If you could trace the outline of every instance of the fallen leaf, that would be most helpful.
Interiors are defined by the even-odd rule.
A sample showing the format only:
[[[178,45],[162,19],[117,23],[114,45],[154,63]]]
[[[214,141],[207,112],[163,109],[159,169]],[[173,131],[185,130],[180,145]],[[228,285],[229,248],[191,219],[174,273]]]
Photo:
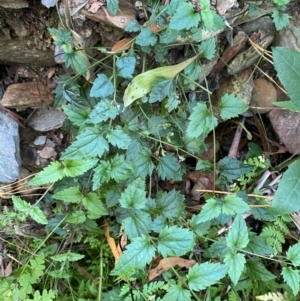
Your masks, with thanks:
[[[12,273],[12,262],[10,261],[6,266],[6,268],[4,269],[0,269],[0,277],[7,277],[11,275]]]
[[[193,260],[189,260],[178,257],[168,257],[170,258],[165,258],[161,260],[156,268],[150,270],[148,277],[149,281],[150,281],[162,274],[163,272],[168,270],[172,267],[177,266],[187,268],[187,269],[195,265],[197,261]]]
[[[114,256],[116,261],[119,259],[120,255],[117,249],[117,247],[113,238],[110,236],[108,223],[107,220],[104,220],[104,230],[107,241]]]
[[[105,4],[102,2],[94,2],[88,10],[90,12],[95,13]]]
[[[130,49],[130,48],[132,44],[132,39],[126,38],[125,38],[121,40],[116,43],[115,44],[111,49],[112,52],[118,53],[124,51],[122,50],[126,50]]]
[[[227,1],[222,0],[218,0],[217,3],[217,11],[218,11],[220,15],[224,15],[228,10],[237,4],[237,0],[225,0]]]

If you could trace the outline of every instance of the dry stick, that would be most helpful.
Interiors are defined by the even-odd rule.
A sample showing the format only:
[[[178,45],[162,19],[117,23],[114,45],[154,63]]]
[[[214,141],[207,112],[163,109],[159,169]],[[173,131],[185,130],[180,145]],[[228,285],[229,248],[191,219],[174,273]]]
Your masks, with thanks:
[[[243,129],[242,126],[239,125],[236,130],[233,141],[232,142],[228,155],[230,157],[235,158],[237,157],[238,147],[239,149],[239,144],[240,142]],[[245,122],[245,116],[243,116],[243,118],[241,122],[243,125]]]

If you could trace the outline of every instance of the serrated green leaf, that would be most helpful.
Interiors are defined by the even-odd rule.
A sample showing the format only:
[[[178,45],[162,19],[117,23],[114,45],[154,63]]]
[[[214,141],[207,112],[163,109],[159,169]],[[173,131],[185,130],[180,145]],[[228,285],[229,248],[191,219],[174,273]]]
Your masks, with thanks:
[[[32,206],[27,202],[19,197],[12,195],[12,200],[14,205],[14,209],[21,212],[28,213]]]
[[[272,0],[273,3],[279,5],[277,6],[282,6],[286,5],[291,1],[289,0]]]
[[[125,31],[130,32],[136,32],[140,31],[142,27],[136,19],[133,20],[128,24],[127,25],[125,28]]]
[[[80,190],[76,187],[69,187],[69,188],[56,192],[53,196],[54,199],[60,200],[66,202],[75,203],[79,203],[81,200],[83,196]]]
[[[121,197],[119,201],[121,206],[124,208],[133,209],[141,209],[145,207],[146,205],[146,200],[145,183],[145,179],[141,177],[139,177],[128,185],[124,192],[121,195]]]
[[[117,262],[116,266],[111,273],[113,275],[119,275],[117,276],[125,275],[135,270],[142,268],[151,261],[155,254],[155,248],[151,244],[150,237],[148,236],[139,237],[133,238],[131,243],[125,247],[127,248]]]
[[[179,97],[177,96],[175,92],[171,92],[168,97],[166,102],[164,104],[169,113],[177,108],[180,103]]]
[[[125,91],[123,99],[125,107],[129,106],[135,100],[144,96],[151,91],[154,83],[157,79],[162,77],[166,79],[170,79],[174,77],[193,61],[199,56],[197,55],[179,64],[171,66],[167,66],[161,67],[147,71],[135,77],[127,87]]]
[[[114,146],[116,146],[121,149],[126,149],[128,148],[130,143],[131,143],[131,138],[124,130],[121,126],[117,125],[115,128],[109,131],[108,132],[106,136],[107,140]]]
[[[198,79],[201,72],[201,68],[199,64],[198,63],[194,61],[188,66],[184,69],[184,74],[189,78],[185,78],[184,81],[185,83],[189,83],[191,79],[192,80],[196,80]]]
[[[243,201],[243,199],[233,194],[229,194],[224,198],[222,208],[222,213],[229,215],[233,215],[232,216],[239,213],[244,213],[250,210],[250,208],[247,203]]]
[[[200,17],[199,13],[195,13],[193,5],[189,2],[185,2],[180,5],[176,10],[175,14],[172,16],[169,27],[171,29],[180,30],[184,29],[187,30],[193,27],[197,27],[199,22],[200,22]]]
[[[70,53],[65,53],[64,55],[66,67],[72,67],[73,70],[78,74],[80,74],[86,77],[88,77],[89,69],[90,66],[88,58],[85,52],[86,51],[82,51],[78,50],[79,51],[74,51]]]
[[[223,19],[214,11],[210,9],[210,1],[206,0],[200,0],[201,8],[201,15],[203,26],[206,30],[220,30],[224,28],[225,26]]]
[[[277,31],[278,31],[284,28],[289,22],[289,20],[290,16],[288,14],[280,12],[277,10],[275,10],[272,14],[273,21],[275,25]]]
[[[220,237],[206,250],[204,254],[209,258],[224,258],[230,251],[230,250],[226,245],[226,238],[224,237]]]
[[[42,210],[36,206],[34,206],[29,212],[30,217],[36,222],[44,225],[48,224],[48,221]]]
[[[96,124],[100,123],[109,119],[115,119],[116,117],[119,113],[117,108],[113,105],[111,101],[106,100],[102,100],[94,107],[89,116],[89,122]]]
[[[133,161],[132,159],[132,162],[136,170],[136,173],[140,175],[142,177],[144,177],[148,175],[151,175],[153,170],[155,166],[153,162],[152,161],[152,154],[150,150],[150,149],[143,148],[135,157]]]
[[[268,281],[272,280],[276,278],[276,276],[271,273],[263,266],[257,262],[256,262],[253,260],[247,260],[245,267],[246,267],[245,273],[249,276],[248,277],[254,281]]]
[[[181,216],[184,211],[185,205],[184,201],[184,197],[180,192],[173,189],[173,190],[159,194],[156,198],[156,202],[155,203],[156,207],[155,209],[156,215],[160,215],[164,217],[165,218],[170,218],[177,217]]]
[[[220,114],[221,118],[225,120],[233,118],[246,111],[247,111],[248,107],[243,101],[237,98],[232,94],[228,94],[226,93],[221,99],[221,103],[219,107],[220,111]]]
[[[225,265],[218,263],[214,263],[206,262],[202,264],[200,264],[196,263],[193,267],[190,268],[187,275],[188,285],[191,290],[199,291],[211,286],[216,283],[225,276],[227,271],[227,267]]]
[[[110,162],[102,160],[101,160],[97,167],[94,169],[93,180],[92,178],[93,185],[93,189],[94,191],[100,188],[100,187],[103,183],[107,183],[110,180],[111,176],[111,166]]]
[[[70,32],[65,30],[53,28],[48,28],[48,30],[50,34],[54,41],[54,44],[58,46],[63,46],[61,45],[72,43],[72,36]]]
[[[174,30],[167,27],[167,29],[163,31],[162,32],[160,35],[160,43],[165,44],[169,44],[176,41],[176,40],[180,35],[180,31]]]
[[[248,232],[247,228],[246,223],[241,214],[238,214],[235,218],[231,228],[230,228],[228,232],[228,236],[226,238],[226,242],[227,246],[233,250],[238,249],[242,249],[246,247],[249,242]]]
[[[153,31],[150,28],[146,27],[147,28],[142,28],[140,33],[137,37],[135,43],[141,46],[153,46],[157,41],[157,37]]]
[[[106,0],[107,8],[110,13],[114,16],[116,15],[118,10],[119,4],[119,0]]]
[[[200,44],[198,48],[199,52],[201,52],[201,56],[202,56],[207,59],[210,60],[214,58],[216,50],[216,47],[215,38],[211,38],[204,41]]]
[[[133,174],[133,169],[131,165],[131,162],[126,161],[124,155],[116,155],[111,161],[111,165],[110,176],[118,183],[122,181],[124,181],[131,177]]]
[[[161,157],[158,158],[159,164],[158,162],[157,169],[158,174],[163,180],[166,179],[172,179],[178,181],[182,180],[182,173],[183,175],[182,167],[173,154],[169,153],[168,152],[165,156]]]
[[[81,210],[76,210],[69,214],[65,220],[65,222],[72,224],[81,224],[85,222],[86,218],[85,213]]]
[[[298,271],[293,269],[290,267],[283,267],[282,272],[283,273],[281,273],[284,279],[284,280],[287,284],[292,290],[295,297],[299,292],[299,284],[300,280],[299,273]]]
[[[157,249],[161,253],[163,257],[170,256],[179,256],[183,255],[189,251],[193,248],[195,242],[195,238],[193,233],[187,229],[181,228],[177,226],[173,226],[169,227],[166,227],[161,231],[159,235]]]
[[[150,93],[149,98],[149,102],[152,103],[153,103],[157,101],[161,101],[165,98],[172,92],[173,88],[173,79],[169,79],[165,80],[164,78],[159,78],[153,83],[153,87]]]
[[[91,169],[97,162],[97,159],[88,159],[84,160],[66,160],[62,161],[64,168],[63,173],[64,171],[64,176],[69,177],[75,177],[83,174],[87,171]]]
[[[288,260],[290,260],[295,267],[299,266],[300,264],[300,243],[298,242],[299,243],[292,245],[294,246],[290,246],[286,254]]]
[[[131,239],[139,236],[146,235],[151,231],[152,227],[152,221],[151,217],[148,213],[138,210],[130,210],[132,215],[128,217],[123,220],[123,225],[125,234]]]
[[[274,64],[274,66],[277,72],[277,75],[280,81],[283,85],[287,92],[291,100],[296,106],[300,107],[300,87],[299,83],[300,79],[300,53],[291,49],[280,47],[275,47],[272,49]]]
[[[203,236],[207,234],[209,229],[211,225],[211,222],[209,221],[202,223],[203,222],[199,222],[199,215],[193,215],[190,221],[190,227],[192,231],[198,235]]]
[[[101,157],[105,152],[109,150],[109,146],[107,140],[103,136],[103,130],[98,127],[85,127],[81,132],[76,138],[76,139],[66,150],[62,157],[63,160],[68,159],[73,159],[73,160],[85,158],[97,157]]]
[[[196,166],[196,170],[205,171],[214,169],[213,168],[213,164],[210,162],[202,159],[198,159]]]
[[[211,220],[218,217],[221,213],[221,208],[218,204],[216,200],[211,198],[212,199],[208,199],[202,208],[200,214],[197,215],[197,219],[198,223],[203,223]]]
[[[96,219],[108,214],[108,213],[102,202],[100,198],[97,194],[93,192],[89,192],[82,200],[82,203],[85,208],[88,212],[87,213],[87,217],[91,219]]]
[[[112,95],[114,91],[114,87],[111,80],[104,74],[98,74],[96,78],[90,91],[90,96],[93,97],[98,97],[103,98]]]
[[[204,103],[199,103],[193,108],[192,113],[189,118],[190,121],[187,128],[187,133],[190,137],[195,138],[197,138],[202,135],[206,135],[207,134],[217,126],[218,122],[216,117],[212,115],[212,114]]]
[[[236,285],[239,279],[244,268],[246,262],[245,257],[245,255],[240,253],[230,253],[225,256],[224,261],[225,264],[228,269],[228,274],[234,285]]]
[[[170,285],[166,294],[163,299],[165,301],[191,301],[191,293],[189,290],[185,289],[178,285]]]
[[[124,78],[131,78],[135,68],[136,61],[135,57],[130,56],[126,56],[116,60],[116,66],[118,73],[118,75]]]
[[[229,182],[231,182],[236,179],[240,176],[249,172],[253,169],[253,166],[245,164],[242,162],[234,158],[230,157],[224,157],[224,158],[220,160],[218,165],[221,174],[226,177]]]
[[[258,7],[254,4],[250,3],[252,4],[249,4],[249,6],[248,13],[249,17],[253,17],[258,15],[260,11]]]
[[[268,245],[263,237],[254,235],[253,233],[249,233],[252,234],[249,236],[250,240],[245,250],[246,250],[255,254],[265,256],[269,255],[274,254],[274,251],[272,247]]]
[[[300,183],[299,181],[300,177],[300,160],[297,160],[289,165],[288,170],[284,173],[282,178],[279,183],[279,185],[274,198],[271,204],[271,209],[273,213],[281,215],[288,214],[299,211],[300,209],[299,195]]]
[[[69,253],[60,254],[52,256],[51,257],[52,260],[55,261],[62,262],[67,261],[71,261],[71,262],[80,260],[85,257],[84,255],[76,253],[71,252],[67,252]]]
[[[71,106],[73,105],[65,105],[64,104],[63,109],[68,118],[72,123],[73,124],[80,127],[84,125],[89,116],[90,112],[90,109],[80,110],[73,107]]]

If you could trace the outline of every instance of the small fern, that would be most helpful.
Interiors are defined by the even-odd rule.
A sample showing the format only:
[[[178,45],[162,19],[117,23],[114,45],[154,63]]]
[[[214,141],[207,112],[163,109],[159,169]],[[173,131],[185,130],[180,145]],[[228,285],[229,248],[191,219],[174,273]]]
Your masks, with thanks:
[[[283,252],[282,251],[282,246],[285,242],[285,238],[283,232],[273,226],[268,226],[263,229],[261,236],[264,238],[265,238],[267,244],[273,247],[275,254]]]
[[[286,301],[288,300],[286,292],[284,295],[279,292],[273,293],[269,292],[269,293],[260,296],[256,296],[256,299],[262,301]]]

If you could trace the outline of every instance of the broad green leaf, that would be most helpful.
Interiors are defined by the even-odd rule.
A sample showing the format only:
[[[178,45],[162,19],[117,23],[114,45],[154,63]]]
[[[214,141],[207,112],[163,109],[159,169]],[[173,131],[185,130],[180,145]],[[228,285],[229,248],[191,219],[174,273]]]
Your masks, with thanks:
[[[67,252],[69,253],[60,254],[52,256],[51,257],[52,260],[55,261],[62,262],[67,261],[71,261],[71,262],[80,260],[85,257],[84,255],[76,253],[71,252]]]
[[[145,183],[145,179],[141,177],[139,177],[128,185],[124,192],[121,195],[121,197],[119,201],[121,206],[124,208],[133,209],[140,209],[145,207],[146,205],[146,200]]]
[[[247,111],[248,107],[243,101],[237,98],[232,94],[227,94],[227,93],[221,98],[221,103],[219,107],[220,111],[220,115],[223,120],[225,120],[233,118],[246,111]]]
[[[298,271],[293,269],[290,267],[283,267],[282,272],[283,273],[281,273],[284,279],[284,280],[287,284],[292,290],[295,297],[299,292],[299,284],[300,280],[299,273]]]
[[[152,227],[152,220],[149,214],[145,212],[138,210],[129,210],[132,212],[131,215],[123,220],[123,225],[125,234],[131,239],[139,236],[146,235],[151,231]]]
[[[147,28],[142,28],[140,33],[137,37],[135,43],[141,46],[153,46],[157,41],[157,37],[156,35],[150,28],[146,27]]]
[[[118,183],[122,181],[124,181],[131,177],[133,174],[133,169],[131,165],[131,162],[125,160],[125,156],[123,155],[119,155],[117,154],[111,161],[111,165],[110,174],[111,178],[112,178]]]
[[[117,14],[119,4],[119,0],[106,0],[107,8],[110,13],[114,16]]]
[[[69,177],[75,177],[83,174],[87,171],[91,169],[97,162],[97,159],[88,159],[84,160],[66,160],[62,161],[64,168],[63,173],[64,171],[64,176]]]
[[[53,28],[48,28],[48,30],[50,34],[54,41],[54,44],[58,46],[63,46],[61,45],[72,43],[72,36],[70,32],[65,30]]]
[[[172,0],[167,6],[167,13],[172,16],[173,15],[174,15],[179,6],[182,4],[182,0]]]
[[[287,109],[288,110],[295,112],[299,112],[300,111],[300,107],[295,105],[292,101],[277,101],[279,102],[274,102],[273,105],[276,106]]]
[[[100,162],[94,170],[93,179],[92,178],[93,185],[93,189],[94,191],[100,188],[100,187],[103,183],[107,183],[110,180],[111,176],[111,166],[110,162],[102,160]]]
[[[157,101],[161,101],[165,98],[172,92],[173,88],[173,79],[169,79],[165,80],[164,78],[159,78],[153,83],[153,87],[150,93],[149,98],[149,102],[152,103]]]
[[[96,219],[108,214],[108,213],[102,202],[100,198],[97,194],[93,192],[89,192],[82,200],[82,203],[85,208],[88,212],[87,213],[87,217],[91,219]]]
[[[201,72],[201,68],[199,64],[195,61],[190,64],[184,69],[184,74],[189,78],[185,78],[184,81],[189,84],[190,80],[196,80],[198,79]]]
[[[199,56],[197,55],[179,64],[171,66],[160,67],[152,70],[147,71],[135,77],[127,87],[124,94],[124,99],[123,97],[125,107],[129,106],[133,101],[144,96],[151,91],[154,83],[158,78],[164,77],[165,79],[169,79],[173,78],[187,66]]]
[[[209,229],[211,225],[211,222],[209,221],[202,223],[204,222],[199,221],[199,215],[196,215],[194,214],[191,219],[190,222],[190,227],[192,231],[198,235],[203,236],[207,234]]]
[[[163,257],[170,256],[179,256],[183,255],[189,251],[193,248],[195,242],[195,238],[193,233],[187,229],[181,228],[177,226],[173,226],[169,227],[166,227],[161,231],[159,235],[157,249],[161,253]]]
[[[300,161],[299,159],[289,165],[288,170],[284,173],[282,178],[279,183],[279,185],[274,198],[271,204],[271,212],[279,215],[290,214],[299,211],[300,209],[299,195],[300,191]]]
[[[97,77],[94,82],[90,92],[90,96],[93,97],[98,97],[103,98],[112,95],[114,91],[114,87],[111,80],[104,74],[98,74]]]
[[[53,196],[54,199],[60,200],[66,202],[75,203],[79,203],[81,200],[83,196],[83,195],[80,190],[76,187],[69,187],[69,188],[56,192]]]
[[[216,47],[215,38],[211,38],[204,41],[200,44],[198,48],[199,52],[201,52],[201,56],[205,57],[206,59],[211,60],[214,58],[216,50]]]
[[[14,209],[21,212],[28,213],[31,208],[32,208],[31,204],[30,204],[24,200],[19,197],[12,195],[12,200],[14,205]]]
[[[218,217],[221,213],[221,207],[218,205],[216,200],[211,198],[212,199],[208,199],[202,208],[200,214],[197,215],[197,219],[198,223],[203,223],[211,220]]]
[[[136,61],[135,57],[129,56],[125,56],[116,60],[116,66],[118,73],[118,75],[124,78],[131,78],[135,68]]]
[[[166,218],[172,218],[181,216],[184,211],[185,205],[184,201],[184,197],[180,192],[173,189],[173,190],[159,194],[156,198],[155,206],[156,205],[155,211],[156,215],[160,215]]]
[[[245,267],[246,267],[245,273],[254,281],[268,281],[272,280],[276,278],[276,276],[269,272],[264,266],[253,260],[247,260]]]
[[[159,164],[158,162],[157,169],[158,174],[163,180],[166,179],[172,179],[176,181],[178,180],[178,181],[182,180],[182,176],[183,172],[182,167],[173,154],[169,153],[168,152],[165,156],[161,157],[158,158]]]
[[[208,257],[211,258],[224,258],[230,251],[230,250],[226,245],[226,238],[224,237],[220,237],[206,250],[204,254]]]
[[[244,268],[246,262],[245,257],[245,255],[240,253],[230,253],[225,256],[224,261],[225,264],[228,269],[228,274],[234,285],[236,285],[239,279]]]
[[[128,148],[131,141],[131,137],[127,134],[121,126],[117,125],[114,129],[108,131],[106,137],[109,143],[110,143],[114,146],[116,146],[121,149],[126,149]]]
[[[178,285],[173,285],[175,284],[171,285],[170,286],[166,294],[163,299],[165,301],[191,301],[191,293],[189,290],[185,289]]]
[[[165,104],[165,106],[168,111],[168,113],[169,113],[177,108],[180,103],[179,97],[177,96],[175,92],[171,92],[169,95]]]
[[[177,8],[175,14],[172,16],[169,27],[171,29],[180,30],[184,29],[187,30],[193,27],[197,27],[200,20],[200,16],[199,13],[195,12],[192,3],[188,2],[184,2]]]
[[[74,51],[70,53],[65,53],[64,55],[66,67],[72,67],[73,70],[78,74],[80,74],[86,77],[88,77],[90,64],[87,56],[85,52],[86,51],[82,51],[78,50],[80,51]]]
[[[72,123],[73,124],[80,127],[84,125],[90,113],[90,109],[82,110],[72,107],[72,105],[65,105],[64,104],[63,109],[68,118]]]
[[[162,32],[160,36],[160,43],[165,44],[169,44],[176,41],[176,40],[180,35],[180,31],[174,30],[167,27],[167,29],[163,31]]]
[[[103,136],[103,130],[99,127],[94,126],[92,127],[88,127],[84,128],[81,132],[76,138],[76,139],[66,150],[62,157],[63,160],[68,159],[73,159],[73,160],[85,158],[97,157],[101,157],[105,152],[109,150],[109,146],[107,141]]]
[[[152,161],[152,154],[150,150],[150,149],[143,148],[135,157],[133,161],[132,159],[132,162],[136,170],[136,173],[142,177],[144,177],[148,175],[151,175],[153,170],[155,166],[153,162]]]
[[[29,211],[29,213],[30,217],[36,222],[40,224],[44,224],[44,225],[48,224],[48,221],[42,210],[39,207],[35,206]]]
[[[81,210],[78,210],[74,211],[70,214],[69,214],[65,220],[67,223],[74,224],[81,224],[85,222],[86,218],[85,213]]]
[[[231,228],[230,228],[228,232],[228,236],[226,238],[226,242],[227,246],[233,250],[238,249],[242,249],[246,247],[249,242],[248,231],[245,220],[243,218],[241,214],[238,214],[235,218]]]
[[[217,16],[216,12],[210,9],[210,1],[208,0],[200,0],[201,8],[201,16],[203,25],[205,29],[210,30],[220,30],[224,28],[225,26],[223,19],[218,15]]]
[[[188,285],[191,290],[199,291],[211,286],[215,284],[226,275],[227,271],[227,267],[225,265],[218,263],[205,262],[205,263],[200,264],[196,263],[193,267],[190,268],[187,275]]]
[[[274,251],[272,247],[268,245],[263,237],[254,235],[252,232],[249,236],[250,240],[245,250],[248,251],[249,251],[255,254],[265,256],[269,255],[274,254]]]
[[[218,165],[221,175],[225,176],[229,182],[231,182],[236,179],[240,176],[249,172],[253,169],[253,166],[245,164],[242,162],[234,158],[230,157],[224,157],[224,158],[220,160]]]
[[[273,3],[278,5],[281,6],[287,5],[290,1],[291,0],[272,0]]]
[[[229,215],[233,215],[232,216],[239,213],[244,213],[250,210],[250,208],[247,203],[243,201],[243,199],[233,194],[229,194],[224,198],[222,208],[222,213]]]
[[[216,117],[212,115],[212,114],[204,103],[198,103],[193,109],[191,114],[189,118],[190,121],[187,128],[187,133],[190,137],[195,138],[197,138],[202,135],[206,135],[207,134],[217,126],[218,122]]]
[[[136,19],[132,20],[125,28],[125,31],[130,32],[136,32],[140,31],[142,27]]]
[[[299,266],[300,264],[300,243],[298,242],[299,243],[292,245],[294,246],[290,246],[286,254],[288,260],[290,260],[295,267]]]
[[[117,108],[113,105],[111,101],[107,100],[102,100],[94,107],[89,116],[89,122],[96,124],[100,123],[109,119],[115,119],[118,114],[119,113]]]
[[[275,70],[276,68],[278,78],[285,88],[292,102],[300,108],[300,87],[299,83],[300,79],[300,53],[291,49],[280,47],[274,47],[272,50]]]
[[[289,22],[289,20],[290,16],[288,14],[280,12],[277,10],[276,10],[272,13],[272,17],[277,31],[278,31],[284,28]]]
[[[151,261],[155,254],[155,247],[151,245],[150,237],[148,236],[139,237],[133,238],[131,243],[125,247],[127,248],[119,259],[114,269],[110,274],[115,275],[121,276],[130,273],[135,270],[142,268]]]

